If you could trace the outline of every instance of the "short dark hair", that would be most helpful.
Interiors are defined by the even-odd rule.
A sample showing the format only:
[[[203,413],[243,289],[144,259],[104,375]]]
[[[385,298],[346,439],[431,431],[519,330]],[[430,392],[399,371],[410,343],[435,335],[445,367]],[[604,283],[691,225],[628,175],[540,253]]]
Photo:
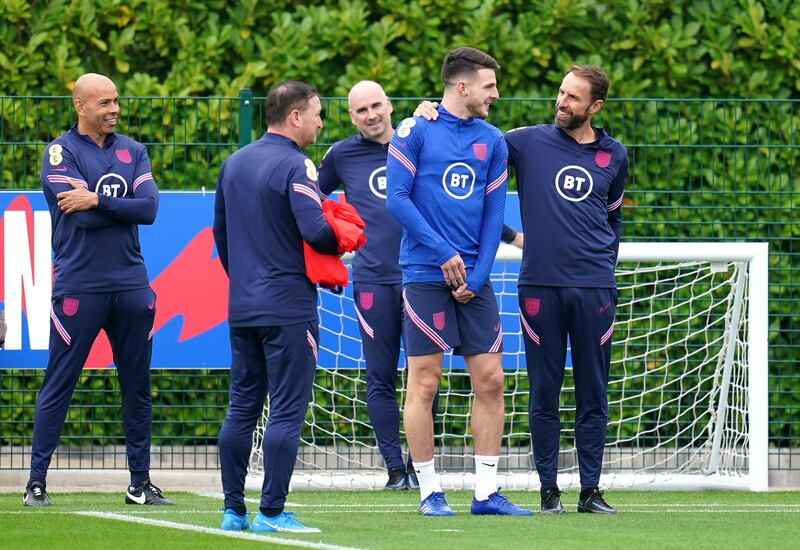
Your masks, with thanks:
[[[459,47],[449,52],[443,61],[441,72],[441,78],[446,87],[453,85],[458,77],[467,74],[471,74],[476,72],[481,69],[487,69],[500,70],[500,66],[494,58],[484,52],[474,48],[468,47]]]
[[[566,74],[572,73],[589,81],[591,86],[592,101],[601,100],[605,101],[608,95],[609,83],[608,77],[604,70],[597,65],[572,65]]]
[[[274,86],[269,92],[265,102],[266,120],[267,126],[282,124],[291,111],[295,109],[304,110],[308,105],[309,100],[313,97],[319,95],[315,88],[303,82],[288,80],[280,83]]]

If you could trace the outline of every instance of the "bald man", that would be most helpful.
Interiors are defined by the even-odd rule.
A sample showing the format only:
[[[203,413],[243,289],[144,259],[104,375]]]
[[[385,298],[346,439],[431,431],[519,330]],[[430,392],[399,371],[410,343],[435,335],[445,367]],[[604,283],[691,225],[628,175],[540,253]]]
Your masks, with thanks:
[[[353,263],[354,301],[362,339],[362,349],[366,359],[367,407],[378,445],[388,471],[387,489],[417,488],[416,477],[409,457],[407,466],[403,459],[399,431],[400,416],[396,396],[396,383],[402,326],[402,299],[401,274],[398,262],[402,229],[386,209],[386,163],[388,144],[394,131],[391,119],[393,106],[378,82],[365,80],[354,85],[348,95],[350,118],[358,133],[333,145],[326,154],[319,167],[319,184],[321,193],[328,194],[343,186],[347,200],[356,208],[366,224],[367,243],[357,252]]]
[[[149,477],[151,428],[150,366],[156,297],[151,288],[139,244],[138,225],[154,223],[159,198],[145,146],[115,132],[120,111],[117,89],[110,78],[90,72],[77,79],[73,91],[73,102],[78,122],[69,130],[48,144],[43,155],[41,178],[43,192],[51,213],[54,272],[48,366],[36,405],[29,477],[23,500],[24,506],[50,506],[46,487],[46,478],[52,455],[56,448],[72,394],[93,343],[101,329],[105,330],[111,344],[121,390],[127,456],[131,482],[124,497],[127,504],[171,505]]]

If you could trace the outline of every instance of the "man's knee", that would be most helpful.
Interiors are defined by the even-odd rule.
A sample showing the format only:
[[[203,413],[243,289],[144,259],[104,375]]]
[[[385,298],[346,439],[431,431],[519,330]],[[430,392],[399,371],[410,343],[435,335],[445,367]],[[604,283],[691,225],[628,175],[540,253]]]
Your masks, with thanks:
[[[473,381],[473,388],[477,397],[486,397],[486,398],[502,396],[504,388],[504,374],[501,368],[485,370],[477,379]]]

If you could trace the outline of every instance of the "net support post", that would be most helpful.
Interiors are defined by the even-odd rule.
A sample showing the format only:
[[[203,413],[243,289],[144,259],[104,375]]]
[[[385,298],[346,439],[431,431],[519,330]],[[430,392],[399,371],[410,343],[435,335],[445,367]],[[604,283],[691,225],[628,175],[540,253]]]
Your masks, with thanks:
[[[749,391],[748,411],[750,428],[749,451],[750,456],[749,464],[750,490],[755,491],[766,491],[769,487],[768,413],[769,409],[768,378],[768,312],[769,308],[768,285],[768,243],[748,243],[745,245],[753,251],[749,267],[750,307],[749,333],[748,337]]]

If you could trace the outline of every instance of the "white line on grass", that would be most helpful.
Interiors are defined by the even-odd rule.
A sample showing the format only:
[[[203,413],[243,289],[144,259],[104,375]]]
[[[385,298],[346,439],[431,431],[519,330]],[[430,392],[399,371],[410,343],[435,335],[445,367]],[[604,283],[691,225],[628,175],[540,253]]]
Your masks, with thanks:
[[[310,542],[294,539],[285,539],[267,535],[262,535],[238,531],[224,531],[217,529],[168,521],[158,520],[105,512],[80,511],[72,513],[78,515],[123,521],[147,525],[208,534],[218,536],[274,543],[274,544],[326,550],[362,550],[356,548],[327,544],[319,542]]]

